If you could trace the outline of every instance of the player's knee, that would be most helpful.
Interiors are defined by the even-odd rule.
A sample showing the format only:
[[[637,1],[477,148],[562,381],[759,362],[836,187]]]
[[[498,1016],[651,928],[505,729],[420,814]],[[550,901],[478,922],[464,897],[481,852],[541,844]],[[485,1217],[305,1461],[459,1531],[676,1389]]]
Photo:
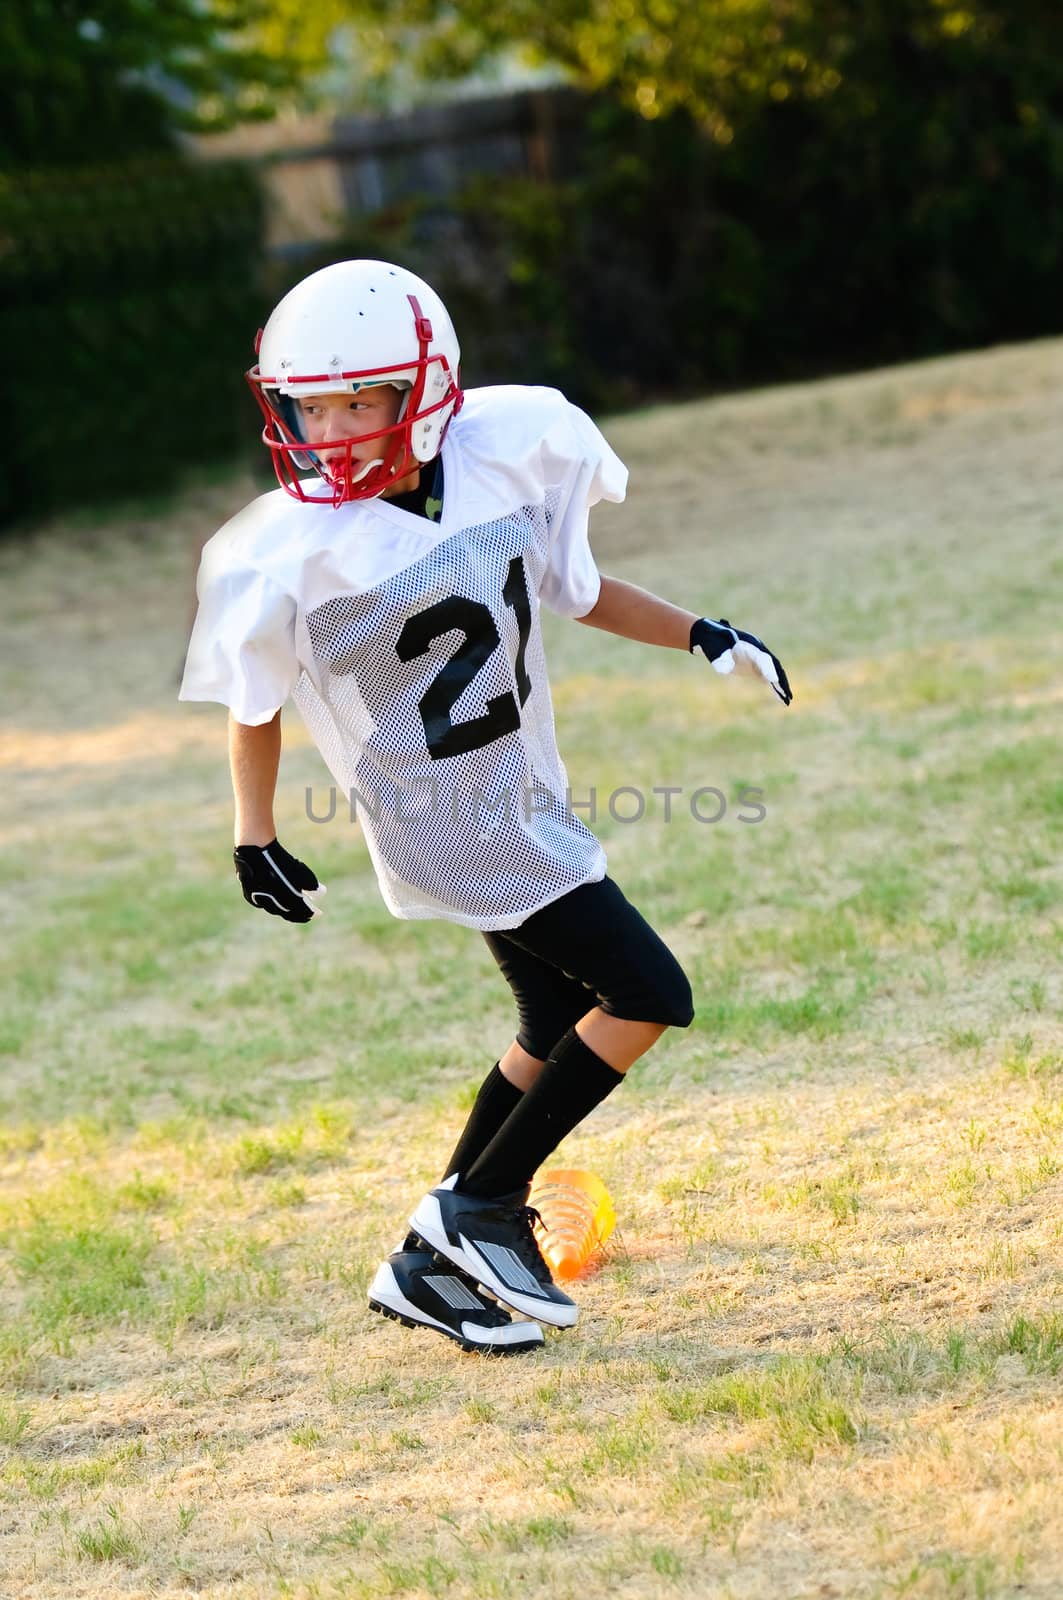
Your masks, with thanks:
[[[666,1026],[689,1027],[694,1017],[693,995],[690,982],[677,962],[674,971],[661,989],[659,1014],[655,1019]]]
[[[693,998],[690,982],[676,961],[637,997],[628,997],[632,1009],[618,1013],[659,1028],[661,1032],[672,1026],[687,1028],[694,1018]]]

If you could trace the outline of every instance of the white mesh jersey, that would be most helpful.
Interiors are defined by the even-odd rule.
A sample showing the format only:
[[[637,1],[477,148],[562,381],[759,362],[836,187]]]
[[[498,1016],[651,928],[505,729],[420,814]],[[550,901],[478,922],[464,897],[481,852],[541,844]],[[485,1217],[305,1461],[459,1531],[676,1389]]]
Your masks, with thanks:
[[[508,929],[576,886],[605,876],[602,846],[567,804],[568,779],[558,752],[539,619],[540,602],[564,616],[584,616],[596,603],[601,582],[588,542],[588,511],[600,499],[623,500],[627,472],[591,420],[555,390],[509,386],[470,391],[443,444],[444,506],[438,525],[379,499],[332,506],[297,503],[279,489],[251,503],[205,545],[198,580],[199,605],[179,698],[222,701],[241,724],[264,724],[292,696],[338,786],[341,808],[354,801],[387,907],[400,918],[440,917],[482,929]]]

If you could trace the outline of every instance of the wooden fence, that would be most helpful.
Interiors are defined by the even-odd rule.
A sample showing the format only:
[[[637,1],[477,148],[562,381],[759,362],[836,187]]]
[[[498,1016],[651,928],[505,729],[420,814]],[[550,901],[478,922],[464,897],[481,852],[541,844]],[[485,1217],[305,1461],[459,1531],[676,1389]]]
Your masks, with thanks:
[[[545,182],[569,169],[585,112],[580,94],[557,86],[428,107],[387,118],[349,117],[335,119],[322,138],[257,154],[269,197],[267,240],[272,253],[286,257],[309,253],[336,235],[352,217],[372,214],[418,193],[443,202],[474,177],[522,174]]]

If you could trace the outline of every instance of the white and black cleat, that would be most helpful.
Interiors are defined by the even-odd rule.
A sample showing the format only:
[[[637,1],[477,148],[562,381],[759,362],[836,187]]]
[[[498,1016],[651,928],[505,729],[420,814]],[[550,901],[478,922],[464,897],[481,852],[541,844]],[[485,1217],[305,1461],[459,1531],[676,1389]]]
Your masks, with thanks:
[[[543,1347],[543,1330],[535,1321],[517,1322],[495,1302],[482,1296],[474,1282],[429,1250],[398,1250],[392,1253],[378,1269],[368,1291],[370,1308],[411,1328],[422,1327],[436,1331],[457,1342],[464,1351],[497,1354],[515,1354]]]
[[[457,1174],[453,1174],[426,1195],[410,1218],[410,1227],[425,1243],[462,1270],[507,1307],[555,1327],[572,1327],[577,1321],[578,1307],[553,1281],[532,1229],[537,1213],[527,1205],[528,1187],[502,1197],[486,1199],[456,1190]]]

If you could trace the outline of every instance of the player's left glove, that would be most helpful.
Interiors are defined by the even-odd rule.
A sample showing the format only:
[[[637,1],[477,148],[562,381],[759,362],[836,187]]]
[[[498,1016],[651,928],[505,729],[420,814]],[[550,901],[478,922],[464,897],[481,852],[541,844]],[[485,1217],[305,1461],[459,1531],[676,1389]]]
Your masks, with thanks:
[[[716,621],[701,618],[692,625],[690,636],[690,652],[699,647],[717,672],[725,676],[734,673],[757,676],[765,680],[785,705],[789,705],[793,698],[785,670],[778,659],[758,637],[733,627],[726,618]]]
[[[309,867],[291,854],[275,839],[265,847],[241,845],[234,848],[233,861],[245,898],[251,905],[292,922],[305,923],[324,909],[316,903],[316,895],[324,895],[326,890]]]

